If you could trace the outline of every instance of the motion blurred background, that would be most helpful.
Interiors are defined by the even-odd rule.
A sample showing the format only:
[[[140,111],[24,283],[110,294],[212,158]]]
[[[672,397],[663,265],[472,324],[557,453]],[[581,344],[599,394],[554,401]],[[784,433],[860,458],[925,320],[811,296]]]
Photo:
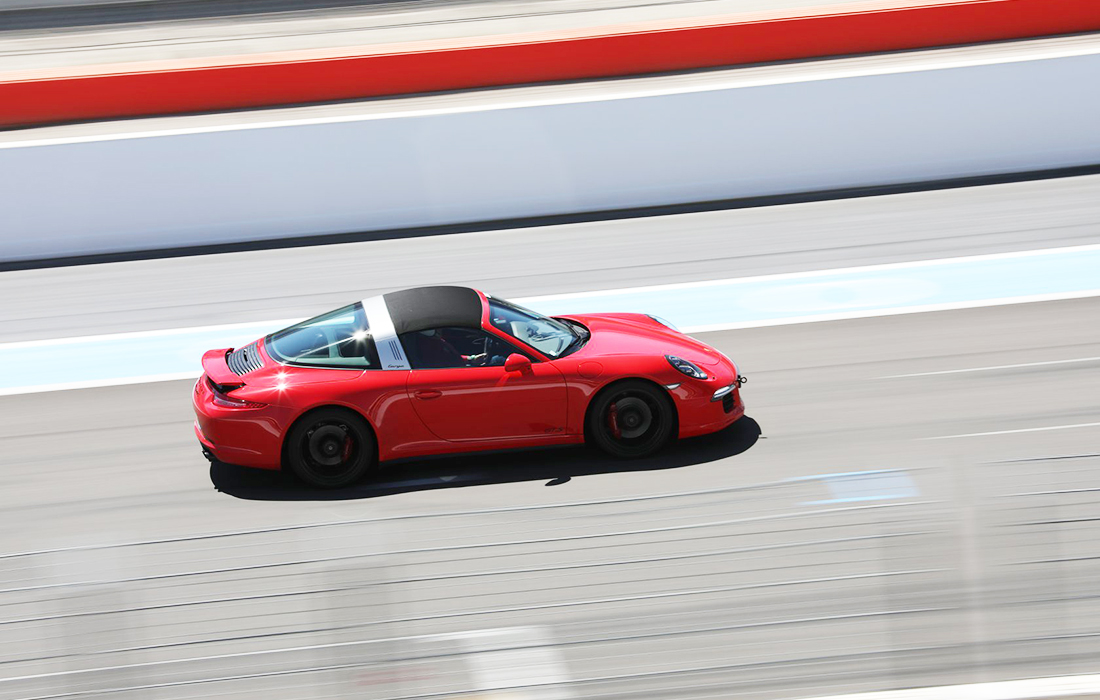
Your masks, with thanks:
[[[1046,698],[1100,694],[1100,399],[1100,4],[1092,0],[896,0],[824,3],[817,0],[117,0],[0,0],[0,698],[764,698]],[[202,350],[243,343],[289,322],[378,293],[425,284],[470,285],[550,313],[627,310],[657,313],[733,357],[746,375],[747,417],[728,430],[628,464],[580,448],[392,464],[374,479],[339,492],[308,491],[286,476],[206,463],[193,436],[190,394]]]

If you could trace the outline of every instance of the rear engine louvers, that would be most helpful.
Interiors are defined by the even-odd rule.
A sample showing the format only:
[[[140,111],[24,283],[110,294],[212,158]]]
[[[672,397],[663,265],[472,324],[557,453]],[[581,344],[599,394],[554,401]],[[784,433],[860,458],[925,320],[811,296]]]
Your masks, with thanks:
[[[239,376],[243,376],[248,373],[261,368],[264,364],[258,345],[260,341],[257,341],[244,347],[238,349],[230,353],[227,358],[227,364],[231,371]]]

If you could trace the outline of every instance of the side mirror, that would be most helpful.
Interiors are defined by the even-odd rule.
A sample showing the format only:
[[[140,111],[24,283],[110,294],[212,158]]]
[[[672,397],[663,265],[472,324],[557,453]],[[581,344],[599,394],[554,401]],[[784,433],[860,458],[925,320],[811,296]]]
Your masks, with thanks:
[[[504,366],[506,372],[518,372],[525,373],[531,371],[531,360],[525,356],[517,353],[512,353],[506,359]]]

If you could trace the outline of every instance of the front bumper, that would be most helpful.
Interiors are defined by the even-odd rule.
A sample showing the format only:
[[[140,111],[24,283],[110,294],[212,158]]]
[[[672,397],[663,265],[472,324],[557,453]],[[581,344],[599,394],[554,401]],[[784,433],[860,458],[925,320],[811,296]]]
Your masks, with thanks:
[[[684,438],[693,437],[712,433],[722,430],[745,415],[745,407],[738,390],[735,389],[718,401],[695,402],[690,404],[678,404],[680,423],[679,437]]]
[[[706,381],[684,381],[670,391],[676,404],[680,424],[679,437],[684,438],[704,435],[722,430],[741,418],[746,410],[740,394],[740,387],[745,380],[737,375],[737,371],[732,363],[723,363],[705,368],[712,376]]]

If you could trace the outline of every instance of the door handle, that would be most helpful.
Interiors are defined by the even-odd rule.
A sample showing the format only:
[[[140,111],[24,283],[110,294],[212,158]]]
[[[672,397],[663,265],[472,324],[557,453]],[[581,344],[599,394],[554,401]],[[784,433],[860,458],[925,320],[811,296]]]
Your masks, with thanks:
[[[442,392],[438,390],[415,390],[415,396],[420,399],[427,400],[442,397]]]

